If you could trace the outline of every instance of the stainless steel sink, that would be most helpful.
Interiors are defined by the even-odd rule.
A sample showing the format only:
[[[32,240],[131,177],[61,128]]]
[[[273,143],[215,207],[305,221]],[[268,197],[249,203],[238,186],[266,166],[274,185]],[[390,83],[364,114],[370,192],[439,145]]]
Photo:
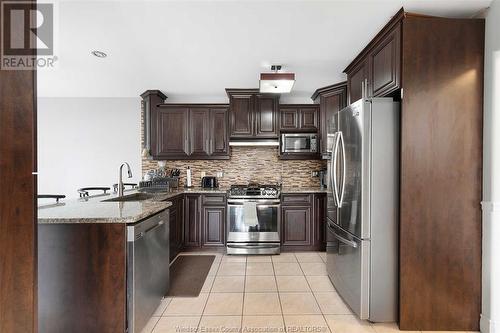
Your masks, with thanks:
[[[143,193],[135,193],[133,194],[127,195],[119,197],[115,197],[110,199],[104,200],[101,201],[103,202],[117,202],[136,201],[142,201],[150,199],[154,197],[154,195]]]

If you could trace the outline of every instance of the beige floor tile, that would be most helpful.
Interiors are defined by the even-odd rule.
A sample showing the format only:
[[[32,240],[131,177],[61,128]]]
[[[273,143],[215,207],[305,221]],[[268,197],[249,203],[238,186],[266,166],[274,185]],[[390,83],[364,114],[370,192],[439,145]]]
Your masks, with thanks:
[[[245,293],[244,302],[243,315],[281,315],[281,309],[278,294],[276,293]]]
[[[327,276],[326,265],[323,263],[300,263],[300,266],[305,275],[312,275],[319,276],[317,275],[323,276]]]
[[[243,297],[243,293],[211,293],[208,299],[203,315],[242,315]]]
[[[298,262],[311,263],[324,263],[319,254],[320,253],[314,252],[296,252],[295,255],[298,261]]]
[[[275,315],[269,316],[265,316],[243,316],[242,329],[243,332],[250,332],[273,333],[280,333],[284,331],[284,323],[282,315]]]
[[[196,332],[198,324],[200,320],[200,316],[187,316],[183,317],[161,317],[154,328],[153,333],[168,333],[191,332]]]
[[[400,331],[396,323],[375,323],[371,324],[371,325],[373,329],[374,329],[376,333],[393,333],[397,332],[412,333],[420,333],[420,331]]]
[[[306,278],[312,291],[314,292],[316,291],[320,292],[335,291],[335,289],[333,285],[328,276],[306,276]]]
[[[326,252],[320,252],[318,253],[321,258],[323,261],[324,262],[326,263]]]
[[[322,315],[284,315],[284,319],[285,323],[286,331],[291,333],[304,332],[326,333],[330,333],[330,330],[325,320]]]
[[[170,302],[171,302],[172,298],[170,297],[166,297],[162,299],[161,303],[158,307],[153,315],[154,316],[162,316],[163,313]]]
[[[294,254],[289,252],[290,253],[282,253],[278,255],[273,255],[272,257],[272,261],[276,263],[280,262],[283,263],[292,263],[297,262],[297,260]]]
[[[208,276],[215,276],[217,273],[220,266],[220,261],[216,261],[218,262],[213,262],[208,274]]]
[[[321,312],[312,293],[280,293],[280,299],[282,307],[283,314],[295,314],[299,315],[316,314],[321,314]]]
[[[208,298],[209,293],[200,293],[199,297],[174,297],[167,307],[162,316],[184,316],[201,315],[202,313]]]
[[[306,278],[303,276],[277,276],[276,279],[279,292],[309,292],[311,291],[307,282]]]
[[[254,262],[248,262],[246,268],[246,275],[248,276],[263,275],[274,275],[273,264],[269,262],[270,263]]]
[[[370,325],[367,321],[363,321],[359,319],[353,315],[325,315],[325,318],[332,332],[339,333],[375,333],[375,331]]]
[[[240,331],[241,325],[241,316],[207,316],[203,315],[201,319],[200,323],[198,327],[198,332],[203,333],[208,333],[206,332],[215,333],[236,333]]]
[[[315,292],[314,294],[318,303],[323,314],[329,314],[348,315],[352,314],[352,313],[348,306],[344,302],[339,295],[335,292]]]
[[[206,293],[210,292],[215,278],[215,275],[211,275],[207,276],[201,290],[202,293]]]
[[[276,292],[277,290],[275,278],[274,276],[246,276],[245,287],[245,292]]]
[[[271,261],[271,256],[263,255],[254,255],[252,256],[247,256],[247,261],[248,263],[253,262],[269,262],[269,264],[272,260]]]
[[[156,325],[160,318],[159,316],[154,316],[152,317],[151,317],[145,326],[141,331],[141,333],[151,333]]]
[[[242,293],[244,290],[245,280],[245,276],[220,276],[220,275],[215,278],[214,284],[213,282],[212,292],[238,292]]]
[[[303,275],[302,271],[298,263],[273,263],[276,276],[281,275]]]
[[[246,265],[246,263],[238,263],[222,262],[220,265],[217,275],[234,276],[240,276],[245,275]]]
[[[222,262],[241,263],[245,263],[247,260],[247,256],[245,255],[224,255],[222,258]]]

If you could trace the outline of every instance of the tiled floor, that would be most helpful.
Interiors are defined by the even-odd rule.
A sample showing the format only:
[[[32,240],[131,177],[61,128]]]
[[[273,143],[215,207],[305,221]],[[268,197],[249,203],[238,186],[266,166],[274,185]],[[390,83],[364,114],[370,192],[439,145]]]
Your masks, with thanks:
[[[147,333],[233,333],[237,332],[258,333],[374,333],[399,332],[396,324],[373,324],[357,319],[335,291],[327,275],[325,263],[326,259],[325,252],[308,252],[306,253],[283,253],[278,256],[229,256],[217,254],[215,260],[199,296],[191,298],[176,297],[165,299],[142,332]],[[206,252],[200,253],[189,253],[185,254],[211,254]]]

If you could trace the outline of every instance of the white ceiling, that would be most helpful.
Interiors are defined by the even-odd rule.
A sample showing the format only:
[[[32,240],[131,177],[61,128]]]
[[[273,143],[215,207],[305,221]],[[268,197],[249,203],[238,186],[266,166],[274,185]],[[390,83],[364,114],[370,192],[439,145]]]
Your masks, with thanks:
[[[322,1],[204,1],[59,1],[57,5],[59,30],[55,37],[57,61],[55,68],[38,70],[38,96],[43,97],[136,97],[146,89],[160,89],[169,96],[168,102],[227,102],[224,88],[257,88],[259,72],[268,71],[270,64],[283,64],[285,69],[296,73],[296,83],[291,94],[282,96],[282,102],[310,102],[309,97],[316,88],[342,81],[346,78],[342,71],[367,43],[403,5],[407,11],[454,17],[469,17],[490,4],[492,0],[366,0]],[[101,60],[89,54],[94,49],[105,51],[109,56]]]

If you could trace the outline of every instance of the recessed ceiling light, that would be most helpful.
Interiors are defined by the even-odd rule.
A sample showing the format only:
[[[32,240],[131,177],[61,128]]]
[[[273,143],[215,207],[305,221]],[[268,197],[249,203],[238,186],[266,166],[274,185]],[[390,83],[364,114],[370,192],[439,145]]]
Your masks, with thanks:
[[[91,50],[91,54],[95,56],[100,58],[104,58],[107,57],[107,54],[101,51],[97,50],[93,50],[92,52]]]

